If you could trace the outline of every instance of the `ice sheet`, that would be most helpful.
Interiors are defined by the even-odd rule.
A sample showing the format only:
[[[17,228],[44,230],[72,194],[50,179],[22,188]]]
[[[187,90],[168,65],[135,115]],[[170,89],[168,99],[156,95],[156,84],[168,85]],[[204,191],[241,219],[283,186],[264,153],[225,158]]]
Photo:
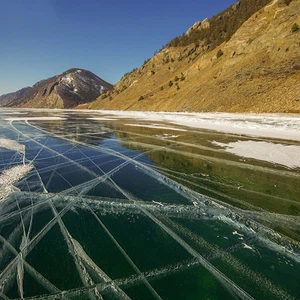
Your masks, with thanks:
[[[245,143],[248,138],[218,133],[210,137],[202,128],[228,132],[239,130],[255,133],[257,128],[283,133],[299,131],[299,117],[222,114],[143,113],[123,112],[48,110],[26,110],[29,118],[14,118],[0,117],[1,135],[10,141],[10,148],[19,149],[21,140],[26,146],[22,161],[31,165],[20,166],[23,157],[3,151],[0,155],[0,165],[3,171],[0,177],[0,191],[5,201],[0,202],[0,297],[15,294],[21,297],[37,296],[28,283],[29,273],[34,284],[39,284],[46,289],[41,299],[66,298],[79,296],[92,299],[111,298],[126,299],[141,286],[147,291],[139,298],[146,299],[149,292],[153,299],[177,299],[163,293],[172,291],[174,282],[170,275],[182,276],[175,293],[181,296],[199,288],[199,293],[191,298],[201,298],[204,289],[207,297],[216,298],[237,297],[248,300],[264,294],[269,299],[288,299],[297,294],[297,288],[290,282],[278,283],[278,274],[282,270],[291,277],[296,277],[299,269],[299,252],[293,241],[273,230],[274,218],[285,229],[293,223],[295,233],[299,226],[297,190],[299,174],[297,170],[283,170],[272,165],[251,161],[241,162],[235,157],[224,152],[223,148],[245,147],[245,153],[250,153],[251,146],[259,152],[267,151],[273,159],[281,153],[295,158],[297,147],[291,153],[287,151],[292,143],[296,147],[300,143],[289,141],[265,141],[260,150],[259,142],[249,145]],[[282,201],[291,211],[292,216],[270,211],[258,204],[261,199],[281,208]],[[103,135],[103,126],[90,120],[109,121],[109,134]],[[281,269],[279,259],[294,262]],[[74,283],[74,287],[63,287],[66,281]],[[213,290],[201,282],[212,282]],[[155,128],[150,133],[139,127]],[[196,285],[190,287],[188,281],[196,281]],[[223,292],[214,297],[216,288]],[[229,147],[229,142],[243,139]],[[269,268],[275,268],[278,272],[268,272]],[[202,268],[197,276],[195,267]],[[274,187],[272,180],[277,180],[278,186]],[[122,275],[116,275],[115,270],[122,271]],[[66,118],[69,122],[56,122]]]

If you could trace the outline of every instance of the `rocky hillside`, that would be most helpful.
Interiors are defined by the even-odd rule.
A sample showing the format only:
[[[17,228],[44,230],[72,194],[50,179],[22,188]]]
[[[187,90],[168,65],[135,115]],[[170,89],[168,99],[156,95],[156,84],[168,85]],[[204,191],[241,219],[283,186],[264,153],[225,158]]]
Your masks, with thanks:
[[[17,107],[53,108],[71,108],[84,103],[87,103],[94,100],[104,92],[112,87],[112,85],[106,82],[91,72],[83,69],[70,69],[62,74],[38,82],[33,87],[25,88],[16,92],[0,96],[0,106]]]
[[[275,0],[266,5],[264,1],[252,0],[242,0],[212,19],[197,23],[182,36],[174,39],[163,49],[139,68],[127,74],[110,90],[83,108],[98,109],[142,110],[163,111],[216,111],[239,112],[281,112],[300,113],[300,0]],[[257,11],[248,9],[249,5],[259,1],[265,5],[256,5]],[[242,15],[246,19],[241,22],[238,15]],[[229,24],[241,23],[238,28]],[[244,13],[236,13],[237,9]]]
[[[24,95],[30,88],[31,87],[24,87],[26,88],[22,88],[22,89],[12,93],[2,95],[1,97],[0,95],[0,106],[5,106],[9,104],[10,103],[14,103],[12,102],[16,101]]]

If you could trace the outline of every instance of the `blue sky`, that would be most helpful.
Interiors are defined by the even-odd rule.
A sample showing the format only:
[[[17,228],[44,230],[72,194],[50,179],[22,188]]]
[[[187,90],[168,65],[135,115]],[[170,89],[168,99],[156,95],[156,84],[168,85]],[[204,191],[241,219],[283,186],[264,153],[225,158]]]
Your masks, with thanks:
[[[132,1],[110,0],[111,1],[91,0],[8,0],[1,1],[0,14],[0,95],[6,93],[15,91],[23,87],[32,85],[38,81],[61,73],[70,68],[76,67],[90,70],[103,79],[114,84],[126,73],[137,67],[141,66],[144,60],[153,56],[154,51],[158,50],[171,39],[183,33],[195,22],[214,15],[237,1],[223,0],[197,1],[193,0],[175,1],[154,0],[145,2],[136,0]]]

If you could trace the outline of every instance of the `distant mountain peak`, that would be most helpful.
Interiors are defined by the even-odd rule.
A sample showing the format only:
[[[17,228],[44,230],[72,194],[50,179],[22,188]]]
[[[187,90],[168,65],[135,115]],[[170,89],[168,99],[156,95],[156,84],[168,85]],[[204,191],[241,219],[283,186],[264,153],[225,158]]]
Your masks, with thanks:
[[[59,108],[71,108],[81,104],[90,102],[94,100],[104,92],[112,87],[112,85],[91,72],[90,71],[78,68],[72,68],[59,75],[54,76],[50,78],[41,80],[31,87],[12,93],[0,96],[0,106],[19,107]]]

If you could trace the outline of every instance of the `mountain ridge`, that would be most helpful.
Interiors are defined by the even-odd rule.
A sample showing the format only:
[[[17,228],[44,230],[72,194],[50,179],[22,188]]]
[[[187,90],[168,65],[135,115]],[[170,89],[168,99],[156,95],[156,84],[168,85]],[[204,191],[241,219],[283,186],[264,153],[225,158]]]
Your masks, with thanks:
[[[89,71],[75,68],[58,75],[40,81],[30,88],[25,88],[13,93],[0,96],[0,106],[17,107],[58,108],[68,108],[118,110],[178,111],[195,112],[243,112],[266,113],[300,113],[300,0],[240,0],[214,17],[194,23],[184,34],[173,39],[150,59],[146,60],[142,66],[127,73],[113,86]]]
[[[18,99],[24,95],[28,89],[32,88],[30,87],[25,87],[15,92],[8,93],[6,94],[0,95],[0,106],[5,106],[12,102],[16,101]]]
[[[242,24],[229,40],[224,42],[212,50],[206,49],[193,43],[186,46],[166,47],[144,63],[141,67],[127,74],[110,90],[93,102],[82,107],[92,109],[139,110],[164,111],[198,111],[253,112],[277,112],[300,113],[300,70],[300,55],[299,51],[300,43],[300,30],[293,30],[293,26],[300,24],[300,0],[275,0],[256,12]]]
[[[31,87],[24,88],[14,93],[11,93],[0,96],[0,105],[10,107],[24,107],[47,108],[72,108],[83,103],[86,103],[94,100],[106,90],[112,87],[112,85],[91,72],[87,70],[76,68],[72,68],[58,75],[45,79],[40,80]]]

